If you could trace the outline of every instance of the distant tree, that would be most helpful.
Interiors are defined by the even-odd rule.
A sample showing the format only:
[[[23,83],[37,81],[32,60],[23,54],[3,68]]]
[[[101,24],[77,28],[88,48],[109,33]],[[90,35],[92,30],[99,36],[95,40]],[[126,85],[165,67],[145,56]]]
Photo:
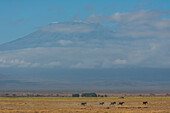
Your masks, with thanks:
[[[13,97],[16,97],[16,94],[12,94]]]
[[[101,97],[104,97],[102,94]]]
[[[150,93],[151,98],[152,97],[156,95],[154,93]]]
[[[167,92],[165,96],[170,96],[169,92],[168,94]]]
[[[101,97],[99,93],[98,96],[99,97]]]
[[[79,97],[81,95],[77,94],[72,94],[72,97]]]
[[[104,96],[107,97],[106,93]]]
[[[37,97],[41,97],[41,95],[39,94],[34,95]]]
[[[85,97],[97,97],[97,94],[95,93],[82,93],[82,95],[80,96]]]
[[[139,94],[139,96],[142,96],[142,94]]]
[[[9,96],[8,92],[7,94],[6,92],[5,96]]]

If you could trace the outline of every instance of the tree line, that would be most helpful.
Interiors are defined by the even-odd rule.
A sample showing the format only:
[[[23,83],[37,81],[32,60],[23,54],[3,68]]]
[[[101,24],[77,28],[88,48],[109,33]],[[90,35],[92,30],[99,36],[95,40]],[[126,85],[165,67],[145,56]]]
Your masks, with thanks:
[[[72,97],[107,97],[106,93],[105,95],[98,95],[95,93],[82,93],[81,95],[78,93],[74,94],[72,94]]]

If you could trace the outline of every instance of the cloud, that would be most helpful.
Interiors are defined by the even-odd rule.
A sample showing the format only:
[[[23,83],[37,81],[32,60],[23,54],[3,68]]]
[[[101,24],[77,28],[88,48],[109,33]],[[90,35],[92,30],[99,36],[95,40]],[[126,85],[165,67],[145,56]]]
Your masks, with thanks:
[[[140,11],[129,12],[123,13],[117,12],[113,14],[105,16],[99,15],[91,15],[83,21],[95,23],[100,23],[104,24],[106,23],[114,26],[113,32],[114,31],[116,32],[112,35],[115,37],[122,37],[141,38],[170,38],[169,33],[170,27],[170,19],[168,18],[162,17],[164,16],[164,12],[161,12],[149,10],[138,10]]]
[[[86,12],[87,11],[91,11],[95,9],[94,8],[92,4],[90,4],[84,8]]]
[[[134,25],[139,24],[144,24],[151,20],[155,19],[159,19],[162,15],[163,17],[163,13],[155,11],[147,10],[138,10],[140,11],[129,12],[123,13],[117,12],[110,15],[104,15],[106,16],[93,14],[88,16],[84,21],[95,23],[95,21],[99,22],[99,21],[103,23],[110,22],[110,23],[115,22],[122,24]]]
[[[17,8],[21,6],[20,4],[15,4],[15,8],[16,6]]]
[[[135,7],[134,5],[134,8],[138,8],[146,6],[151,4],[153,3],[149,0],[148,0],[145,2],[138,3]]]
[[[113,35],[116,37],[126,37],[130,38],[128,37],[133,38],[170,38],[169,34],[168,30],[169,32],[169,28],[167,29],[166,30],[166,26],[164,26],[158,27],[160,25],[156,26],[155,25],[157,24],[153,25],[156,27],[154,28],[151,26],[127,26],[123,25],[117,26],[116,30],[117,32]],[[156,28],[157,26],[158,28]]]
[[[55,61],[48,63],[43,66],[47,67],[53,67],[60,66],[62,64],[58,61]]]
[[[126,64],[128,62],[125,60],[117,59],[113,62],[116,64]]]
[[[91,62],[87,61],[83,62],[77,62],[77,63],[70,66],[70,68],[75,68],[82,69],[80,68],[92,69],[98,67],[99,63],[95,61]]]
[[[115,13],[115,14],[110,16],[110,21],[117,22],[118,22],[118,25],[116,27],[116,31],[115,36],[118,37],[125,37],[142,38],[170,38],[169,33],[170,27],[170,19],[161,18],[163,14],[159,12],[156,12],[148,10],[141,10],[137,12],[123,13]]]
[[[168,15],[170,14],[170,10],[169,10],[164,13]]]
[[[48,11],[51,12],[56,10],[56,8],[49,8]]]
[[[166,67],[166,68],[170,67],[170,56],[170,49],[169,51],[170,45],[169,46],[170,40],[145,39],[141,40],[127,40],[111,39],[107,41],[100,40],[96,41],[90,41],[84,42],[86,46],[82,45],[77,45],[77,47],[70,47],[72,46],[65,47],[59,47],[37,48],[32,48],[19,50],[15,51],[3,52],[0,53],[0,66],[3,67],[48,67],[71,68],[104,68],[131,67],[154,67],[161,68]],[[100,47],[88,45],[87,46],[88,43],[100,45]]]
[[[110,10],[111,11],[115,10],[116,6],[117,5],[112,5],[104,7],[105,10]]]
[[[0,58],[0,67],[38,67],[39,65],[39,63],[35,63],[27,62],[23,60],[17,59],[6,59]]]
[[[62,6],[58,6],[57,9],[57,10],[61,10],[60,11],[64,8]]]
[[[130,25],[143,24],[147,23],[149,21],[157,18],[162,16],[162,13],[154,11],[148,10],[140,10],[138,11],[133,12],[121,13],[117,12],[113,14],[108,16],[109,21],[118,22]]]
[[[74,16],[73,17],[71,20],[71,21],[75,21],[79,19],[78,18],[81,16],[78,14]]]
[[[101,15],[92,14],[90,15],[86,18],[84,20],[85,22],[94,23],[103,23],[108,20],[107,19],[105,16]]]
[[[101,25],[93,24],[84,23],[81,21],[76,21],[72,22],[68,22],[58,23],[49,24],[48,26],[40,27],[40,30],[44,31],[53,32],[66,33],[70,34],[71,33],[85,33],[95,31],[103,27],[99,26]]]
[[[14,22],[16,23],[13,24],[18,24],[23,23],[27,20],[24,19],[20,19]]]
[[[68,40],[59,40],[58,43],[64,46],[67,45],[69,45],[73,43],[72,41]]]

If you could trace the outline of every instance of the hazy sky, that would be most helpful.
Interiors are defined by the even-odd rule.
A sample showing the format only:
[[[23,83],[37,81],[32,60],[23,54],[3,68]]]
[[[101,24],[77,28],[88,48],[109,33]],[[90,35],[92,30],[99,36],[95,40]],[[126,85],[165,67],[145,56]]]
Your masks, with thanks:
[[[58,22],[68,21],[74,19],[78,19],[82,20],[90,16],[90,15],[105,16],[110,15],[116,13],[126,13],[138,11],[143,10],[147,10],[159,12],[161,14],[166,13],[170,13],[170,0],[0,0],[0,44],[19,38],[20,38],[36,30],[37,30],[38,27],[46,25],[52,22],[60,21]],[[170,16],[165,14],[161,17],[164,18],[169,18]]]

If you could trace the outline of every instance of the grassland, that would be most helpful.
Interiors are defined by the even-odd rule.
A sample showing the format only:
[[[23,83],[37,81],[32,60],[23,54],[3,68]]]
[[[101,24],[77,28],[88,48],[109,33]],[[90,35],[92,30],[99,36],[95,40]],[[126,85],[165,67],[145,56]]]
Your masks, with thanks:
[[[124,99],[116,97],[107,97],[101,98],[103,97],[91,98],[87,98],[79,97],[81,98],[69,97],[0,97],[0,113],[80,113],[130,113],[170,113],[170,97],[125,97]],[[126,102],[122,105],[110,105],[110,102]],[[148,105],[143,105],[142,102],[144,101],[148,101]],[[82,104],[81,106],[81,102],[87,102],[87,105],[83,106]],[[99,105],[100,102],[104,102],[104,105]]]

